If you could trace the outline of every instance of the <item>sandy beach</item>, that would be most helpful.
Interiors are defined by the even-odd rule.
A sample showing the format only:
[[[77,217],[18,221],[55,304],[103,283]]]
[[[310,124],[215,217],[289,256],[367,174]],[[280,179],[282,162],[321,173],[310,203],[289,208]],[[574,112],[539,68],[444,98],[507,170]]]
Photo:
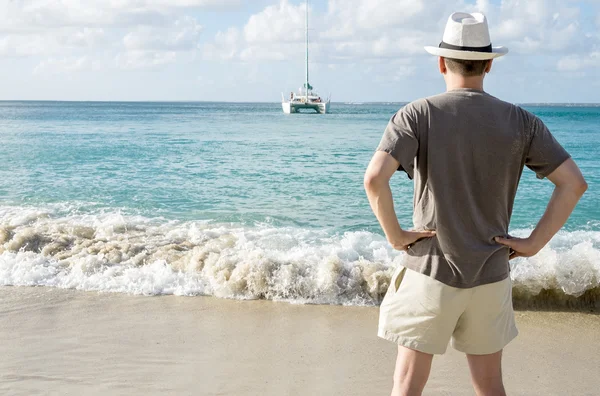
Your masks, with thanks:
[[[265,301],[234,301],[203,297],[137,297],[120,294],[104,294],[45,288],[0,287],[0,337],[1,341],[0,378],[0,394],[6,395],[386,395],[389,391],[395,351],[394,345],[375,337],[378,312],[376,307],[357,307],[298,305]],[[600,384],[600,316],[592,313],[544,312],[521,311],[516,314],[521,335],[505,351],[505,376],[508,393],[515,395],[598,395]],[[472,395],[464,357],[450,348],[447,354],[434,360],[434,368],[425,395]]]

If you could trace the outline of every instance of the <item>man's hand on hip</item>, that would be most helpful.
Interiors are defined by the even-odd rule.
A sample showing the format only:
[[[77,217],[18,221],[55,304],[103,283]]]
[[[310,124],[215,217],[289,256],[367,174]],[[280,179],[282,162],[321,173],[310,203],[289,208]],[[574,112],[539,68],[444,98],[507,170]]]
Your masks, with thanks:
[[[391,240],[389,241],[393,248],[397,250],[406,251],[416,242],[422,239],[434,237],[436,235],[436,231],[431,230],[427,231],[405,231],[403,230],[397,240]]]
[[[500,244],[506,246],[510,248],[510,252],[509,261],[517,257],[529,257],[533,256],[538,253],[541,249],[538,244],[531,238],[518,238],[509,236],[508,238],[498,237],[495,238],[495,241]]]
[[[565,223],[588,186],[579,169],[572,159],[568,159],[547,177],[556,186],[545,213],[540,221],[529,237],[524,239],[510,237],[506,238],[500,237],[495,238],[496,242],[511,248],[510,259],[518,257],[530,257],[538,253],[551,239],[560,229]]]

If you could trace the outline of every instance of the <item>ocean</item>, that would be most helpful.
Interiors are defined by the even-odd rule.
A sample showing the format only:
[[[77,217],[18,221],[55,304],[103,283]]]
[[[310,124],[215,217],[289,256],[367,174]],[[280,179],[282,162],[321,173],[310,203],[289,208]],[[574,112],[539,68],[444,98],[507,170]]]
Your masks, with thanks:
[[[146,295],[212,296],[236,299],[265,299],[304,304],[378,305],[395,267],[400,264],[404,253],[389,248],[370,209],[362,185],[363,174],[388,121],[402,103],[353,104],[333,103],[331,115],[283,115],[279,103],[186,103],[0,102],[0,284],[6,286],[37,286]],[[590,187],[563,230],[535,257],[510,262],[516,300],[531,301],[540,295],[572,305],[580,300],[600,302],[600,106],[523,105],[542,118],[579,165]],[[527,236],[541,216],[552,191],[551,182],[539,180],[526,168],[519,190],[510,229],[514,236]],[[402,227],[412,226],[412,182],[401,173],[391,180],[396,206]]]

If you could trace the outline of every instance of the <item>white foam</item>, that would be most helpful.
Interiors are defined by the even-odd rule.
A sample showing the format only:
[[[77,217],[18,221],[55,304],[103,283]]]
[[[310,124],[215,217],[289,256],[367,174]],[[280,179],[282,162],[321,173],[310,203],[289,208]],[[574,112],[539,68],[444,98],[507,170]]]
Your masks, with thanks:
[[[600,232],[594,231],[580,231],[570,232],[560,231],[546,247],[535,256],[530,258],[519,258],[513,261],[511,274],[516,288],[522,289],[528,293],[534,295],[538,293],[543,289],[553,290],[557,289],[562,290],[565,294],[577,297],[582,295],[586,291],[600,286]],[[514,235],[523,237],[529,234],[529,230],[520,230]]]
[[[393,270],[401,261],[403,254],[390,248],[382,236],[367,232],[349,232],[341,235],[331,234],[324,230],[272,227],[267,225],[252,227],[217,225],[204,222],[177,222],[111,213],[91,215],[59,216],[47,210],[0,207],[0,285],[39,286],[148,295],[170,294],[181,295],[211,295],[225,298],[282,300],[299,303],[370,305],[379,303],[387,288]],[[600,284],[600,231],[561,232],[538,256],[528,259],[518,259],[513,262],[512,276],[516,287],[528,295],[534,295],[543,289],[561,290],[570,295],[578,296]],[[528,230],[520,230],[516,235],[526,235]]]

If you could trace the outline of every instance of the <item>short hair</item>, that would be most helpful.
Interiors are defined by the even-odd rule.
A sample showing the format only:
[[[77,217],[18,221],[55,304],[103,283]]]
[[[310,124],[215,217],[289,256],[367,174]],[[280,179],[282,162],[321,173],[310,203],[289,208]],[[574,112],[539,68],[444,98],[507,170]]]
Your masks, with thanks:
[[[464,77],[480,76],[483,75],[488,64],[489,60],[464,60],[460,59],[444,58],[447,68],[454,73],[460,74]]]

